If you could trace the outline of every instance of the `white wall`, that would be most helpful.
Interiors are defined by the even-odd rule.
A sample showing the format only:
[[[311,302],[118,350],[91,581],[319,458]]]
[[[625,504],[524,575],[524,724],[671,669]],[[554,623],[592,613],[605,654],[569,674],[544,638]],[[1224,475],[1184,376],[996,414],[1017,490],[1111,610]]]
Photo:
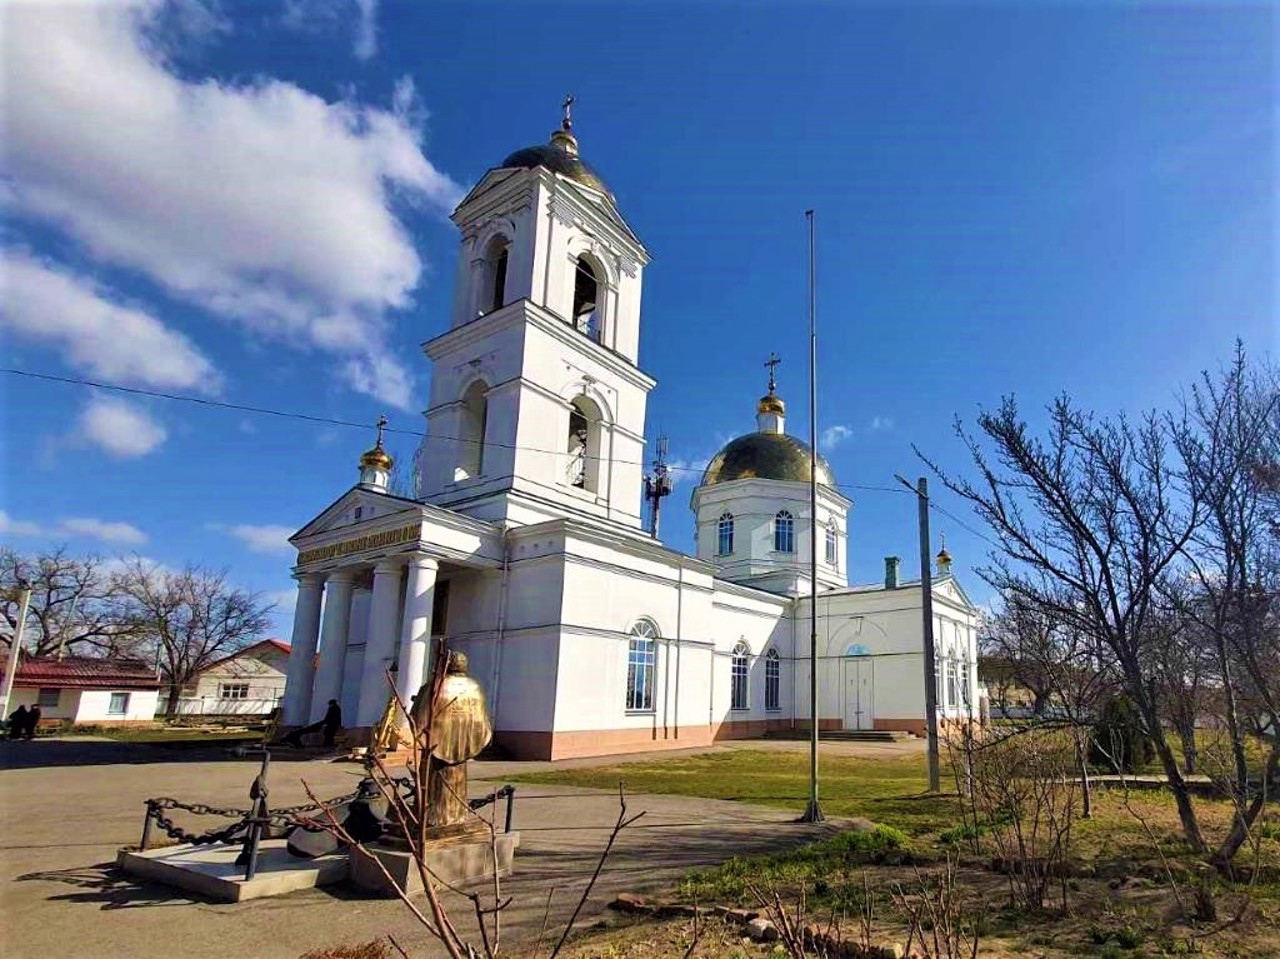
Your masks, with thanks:
[[[288,657],[274,646],[265,646],[253,651],[217,664],[201,673],[191,694],[184,694],[178,702],[179,714],[188,716],[211,715],[260,716],[268,713],[277,706],[284,692]],[[248,696],[245,700],[225,699],[220,696],[223,684],[249,684]]]
[[[80,723],[135,721],[154,721],[159,705],[159,689],[130,689],[117,691],[128,695],[127,709],[123,715],[111,713],[109,709],[113,690],[81,690],[75,722]]]

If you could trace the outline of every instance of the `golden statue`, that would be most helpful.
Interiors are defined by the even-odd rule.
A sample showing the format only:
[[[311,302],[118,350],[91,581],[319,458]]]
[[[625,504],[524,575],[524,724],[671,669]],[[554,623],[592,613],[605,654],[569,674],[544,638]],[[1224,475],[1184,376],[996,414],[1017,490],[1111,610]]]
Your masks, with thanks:
[[[483,689],[466,673],[468,662],[465,653],[449,652],[446,672],[434,710],[430,710],[431,683],[425,684],[415,699],[413,707],[414,727],[424,736],[428,713],[432,711],[428,741],[431,746],[427,794],[427,826],[431,838],[459,836],[483,829],[485,824],[472,815],[467,799],[466,763],[477,756],[492,739],[493,727],[487,711]]]

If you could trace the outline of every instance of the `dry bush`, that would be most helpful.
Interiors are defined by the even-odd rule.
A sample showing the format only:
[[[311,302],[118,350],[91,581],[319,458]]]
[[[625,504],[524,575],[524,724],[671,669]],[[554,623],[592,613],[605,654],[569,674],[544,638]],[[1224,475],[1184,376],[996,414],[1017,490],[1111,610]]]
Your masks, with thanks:
[[[1072,827],[1078,817],[1080,794],[1075,777],[1075,749],[1069,736],[1060,732],[1029,729],[983,743],[969,738],[964,759],[968,775],[961,794],[967,804],[966,825],[971,824],[975,843],[981,840],[995,857],[994,865],[1007,875],[1012,906],[1037,910],[1043,908],[1054,878],[1061,880],[1062,906],[1066,909],[1068,864],[1071,857]]]

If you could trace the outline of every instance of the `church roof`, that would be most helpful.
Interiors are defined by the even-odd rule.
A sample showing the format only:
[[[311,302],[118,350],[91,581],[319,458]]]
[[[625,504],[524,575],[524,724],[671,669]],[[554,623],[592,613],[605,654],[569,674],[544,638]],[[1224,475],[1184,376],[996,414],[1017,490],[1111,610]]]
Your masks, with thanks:
[[[809,482],[811,477],[810,448],[806,443],[784,433],[766,432],[755,432],[734,439],[712,458],[703,474],[701,485],[708,486],[749,478],[801,482]],[[818,454],[817,459],[817,483],[833,488],[837,486],[836,479],[828,463]]]
[[[578,156],[563,147],[557,139],[551,143],[527,147],[511,154],[499,164],[500,168],[520,168],[531,169],[542,167],[604,193],[612,199],[613,195],[600,176]]]

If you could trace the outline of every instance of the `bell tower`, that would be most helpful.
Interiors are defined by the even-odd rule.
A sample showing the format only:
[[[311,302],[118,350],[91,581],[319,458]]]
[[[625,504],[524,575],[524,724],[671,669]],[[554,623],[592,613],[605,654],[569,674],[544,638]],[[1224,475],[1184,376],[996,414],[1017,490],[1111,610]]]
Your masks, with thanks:
[[[655,381],[637,368],[642,274],[649,256],[617,209],[614,197],[602,179],[582,160],[571,114],[573,97],[564,100],[562,123],[547,143],[514,152],[483,177],[452,214],[461,237],[450,329],[423,346],[434,367],[418,494],[429,502],[488,520],[524,524],[569,514],[640,526],[645,401]]]

